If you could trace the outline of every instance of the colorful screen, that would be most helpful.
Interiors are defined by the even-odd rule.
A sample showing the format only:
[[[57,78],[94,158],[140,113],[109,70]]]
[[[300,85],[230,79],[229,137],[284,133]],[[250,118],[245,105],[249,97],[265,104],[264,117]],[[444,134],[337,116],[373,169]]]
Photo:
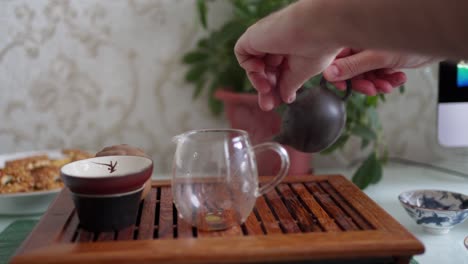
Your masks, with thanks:
[[[461,62],[457,64],[457,86],[460,87],[467,88],[468,86],[468,62]]]

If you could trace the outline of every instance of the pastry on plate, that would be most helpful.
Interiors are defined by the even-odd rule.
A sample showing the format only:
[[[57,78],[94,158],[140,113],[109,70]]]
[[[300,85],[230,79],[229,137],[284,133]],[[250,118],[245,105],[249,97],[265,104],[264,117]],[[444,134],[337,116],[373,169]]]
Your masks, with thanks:
[[[63,187],[63,183],[60,177],[60,168],[66,164],[74,161],[93,157],[93,155],[87,152],[77,149],[64,149],[62,151],[63,157],[54,160],[47,155],[34,155],[27,157],[6,161],[4,169],[0,169],[0,194],[24,192],[43,191],[57,189]]]

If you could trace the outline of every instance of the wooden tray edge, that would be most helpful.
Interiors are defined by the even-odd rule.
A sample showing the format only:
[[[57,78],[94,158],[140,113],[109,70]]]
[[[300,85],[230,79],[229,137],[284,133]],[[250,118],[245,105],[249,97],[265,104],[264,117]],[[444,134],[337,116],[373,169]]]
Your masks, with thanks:
[[[26,254],[15,256],[11,263],[19,264],[36,262],[41,263],[114,263],[117,259],[124,263],[223,263],[228,263],[270,261],[292,261],[345,258],[382,257],[409,257],[415,254],[420,254],[424,252],[415,241],[397,238],[393,239],[390,245],[386,239],[389,233],[375,231],[365,231],[340,233],[340,243],[330,239],[338,233],[309,233],[305,234],[258,236],[246,237],[233,237],[228,240],[220,237],[216,238],[168,240],[151,240],[89,243],[77,244],[57,244],[32,251]]]

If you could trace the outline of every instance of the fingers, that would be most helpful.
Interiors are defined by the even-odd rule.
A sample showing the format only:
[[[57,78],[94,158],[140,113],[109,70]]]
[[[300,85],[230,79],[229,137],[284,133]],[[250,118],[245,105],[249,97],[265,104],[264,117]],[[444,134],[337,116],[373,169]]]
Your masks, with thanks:
[[[379,71],[363,74],[351,79],[352,86],[353,90],[357,91],[364,94],[371,96],[377,95],[379,93],[389,93],[393,91],[393,89],[402,85],[406,82],[407,78],[405,73],[401,72],[395,72],[391,74],[383,74]],[[341,81],[339,82],[335,82],[333,83],[338,89],[343,90],[346,88],[345,82]]]
[[[346,82],[344,81],[340,81],[338,82],[332,82],[332,83],[337,89],[341,90],[345,90],[346,88]]]
[[[364,94],[371,96],[377,95],[379,93],[378,92],[373,82],[368,80],[362,79],[360,79],[356,80],[354,79],[351,81],[353,89],[354,90]]]
[[[274,90],[270,93],[262,94],[258,94],[258,101],[260,108],[264,111],[269,111],[281,104],[281,100],[276,90]]]
[[[380,79],[384,79],[388,81],[393,87],[397,87],[403,85],[407,80],[406,74],[404,72],[396,71],[390,71],[387,69],[384,69],[376,71],[376,77],[377,75]]]
[[[385,68],[393,68],[392,65],[394,62],[394,58],[391,56],[386,56],[385,53],[381,53],[369,50],[367,50],[350,56],[338,58],[324,71],[324,75],[327,80],[334,82],[346,80],[354,77],[360,74],[368,72],[373,70]]]
[[[277,67],[282,64],[283,60],[284,62],[284,57],[283,55],[269,54],[264,57],[264,61],[267,66],[273,67]]]
[[[247,76],[254,88],[260,93],[266,93],[271,92],[272,88],[269,82],[268,77],[265,73],[249,72],[247,72]]]
[[[373,81],[374,85],[376,89],[379,93],[390,93],[393,89],[394,88],[388,81],[380,79],[377,79]]]
[[[295,100],[296,96],[296,91],[300,89],[303,84],[312,76],[316,75],[323,69],[328,65],[335,56],[331,56],[329,61],[325,60],[319,63],[321,65],[316,65],[317,62],[312,63],[310,59],[303,57],[295,57],[291,58],[287,61],[281,65],[281,72],[278,86],[280,93],[281,100],[287,103],[291,103]]]

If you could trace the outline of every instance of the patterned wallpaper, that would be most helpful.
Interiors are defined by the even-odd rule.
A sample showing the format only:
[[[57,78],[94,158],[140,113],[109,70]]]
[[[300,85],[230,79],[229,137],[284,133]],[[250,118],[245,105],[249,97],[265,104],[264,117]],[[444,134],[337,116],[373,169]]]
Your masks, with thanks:
[[[96,150],[108,145],[126,143],[141,147],[154,157],[157,172],[169,172],[174,147],[170,137],[186,130],[200,128],[228,126],[223,119],[212,117],[204,100],[192,101],[192,87],[183,82],[184,66],[180,64],[181,54],[192,47],[202,32],[197,24],[193,0],[122,0],[104,1],[82,0],[78,1],[56,0],[0,0],[0,138],[0,153],[30,150],[71,147]],[[427,70],[408,71],[410,78],[405,96],[394,93],[380,110],[390,148],[394,155],[414,157],[421,160],[430,160],[436,156],[435,143],[435,107],[436,89],[431,84],[433,77]],[[315,159],[316,166],[346,164],[360,156],[352,146],[340,153],[329,157],[319,157]],[[209,17],[211,24],[217,25],[229,10],[223,1],[217,1]]]

